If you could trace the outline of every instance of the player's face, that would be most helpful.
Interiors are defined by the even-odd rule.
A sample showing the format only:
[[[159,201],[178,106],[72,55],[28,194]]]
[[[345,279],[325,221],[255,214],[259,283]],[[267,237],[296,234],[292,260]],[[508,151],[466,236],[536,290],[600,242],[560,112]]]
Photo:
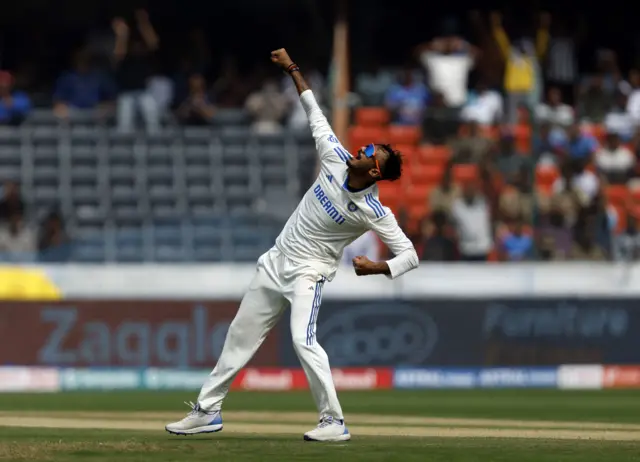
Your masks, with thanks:
[[[380,176],[380,163],[382,159],[382,154],[373,143],[364,147],[363,147],[357,151],[356,155],[347,161],[347,164],[352,171],[361,172],[369,172],[374,177]]]

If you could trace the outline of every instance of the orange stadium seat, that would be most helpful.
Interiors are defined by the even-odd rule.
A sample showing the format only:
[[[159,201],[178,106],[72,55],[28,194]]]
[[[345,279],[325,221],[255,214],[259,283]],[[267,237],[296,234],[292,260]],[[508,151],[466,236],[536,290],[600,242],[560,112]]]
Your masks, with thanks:
[[[627,227],[628,217],[628,212],[626,207],[622,205],[610,204],[615,208],[617,215],[617,219],[615,231],[616,233],[620,233],[624,231]]]
[[[408,144],[397,144],[392,147],[401,153],[404,161],[404,165],[411,163],[415,163],[416,158],[418,150],[416,146]]]
[[[498,140],[500,135],[500,131],[499,127],[493,126],[483,126],[481,130],[483,135],[493,140]]]
[[[355,121],[356,125],[367,127],[373,127],[386,126],[389,122],[389,112],[384,107],[362,107],[355,110]]]
[[[597,139],[599,143],[603,143],[605,139],[607,130],[605,129],[607,128],[600,124],[592,124],[586,131],[589,133]]]
[[[435,146],[423,145],[418,148],[417,155],[417,159],[421,164],[426,165],[444,165],[450,159],[451,155],[451,149],[447,146]]]
[[[395,144],[404,144],[417,145],[421,138],[421,132],[419,127],[415,126],[394,125],[390,125],[388,129],[388,138],[390,143]]]
[[[551,188],[553,184],[559,176],[559,172],[557,168],[553,166],[541,166],[536,168],[536,174],[535,172],[536,180],[536,185],[543,189],[547,188]]]
[[[429,165],[425,166],[420,166],[412,173],[411,178],[412,178],[420,174],[421,180],[418,182],[422,184],[427,184],[436,185],[440,183],[444,172],[444,167],[440,165]]]
[[[352,126],[349,131],[349,149],[352,153],[358,150],[358,149],[371,143],[383,143],[388,141],[387,128],[380,127]]]
[[[631,201],[635,204],[640,204],[640,188],[631,188],[629,192],[629,197]]]
[[[453,177],[454,182],[459,183],[463,183],[479,179],[478,178],[478,167],[474,164],[459,164],[454,166],[452,171]]]
[[[517,150],[524,154],[529,154],[531,150],[531,127],[527,125],[521,125],[514,126],[514,134],[516,145]]]
[[[410,185],[432,185],[438,184],[441,180],[444,170],[441,166],[435,166],[413,165],[407,172],[410,179]]]
[[[608,202],[613,205],[617,207],[625,207],[629,198],[629,191],[625,185],[611,185],[606,187],[605,192],[606,197]]]
[[[399,182],[392,182],[386,181],[378,183],[379,192],[381,201],[386,204],[386,202],[395,200],[395,198],[402,194],[402,188]]]

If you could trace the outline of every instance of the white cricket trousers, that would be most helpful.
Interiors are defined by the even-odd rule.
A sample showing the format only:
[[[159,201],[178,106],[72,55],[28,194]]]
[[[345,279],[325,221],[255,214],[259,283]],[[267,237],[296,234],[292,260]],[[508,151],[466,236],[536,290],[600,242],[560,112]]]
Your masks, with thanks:
[[[293,345],[305,373],[320,416],[331,416],[337,419],[344,419],[332,377],[327,354],[316,340],[316,324],[325,278],[312,268],[293,262],[274,247],[260,257],[255,275],[229,328],[222,352],[215,367],[201,389],[198,402],[204,410],[220,410],[224,399],[234,378],[253,356],[282,315],[289,303],[291,307],[290,325]]]

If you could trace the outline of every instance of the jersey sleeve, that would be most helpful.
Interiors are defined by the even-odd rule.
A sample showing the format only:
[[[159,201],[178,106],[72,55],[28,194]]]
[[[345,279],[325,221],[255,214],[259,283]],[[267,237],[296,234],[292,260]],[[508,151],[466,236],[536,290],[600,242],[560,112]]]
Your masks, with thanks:
[[[387,262],[390,272],[389,278],[393,279],[405,273],[418,267],[419,261],[416,251],[412,243],[399,226],[395,217],[389,208],[381,206],[378,201],[373,205],[381,211],[379,218],[371,220],[369,226],[378,236],[387,247],[392,251],[395,256]]]
[[[351,156],[349,152],[342,146],[333,131],[317,102],[311,90],[306,90],[300,94],[300,100],[308,118],[312,134],[315,141],[317,151],[322,162],[344,164]]]

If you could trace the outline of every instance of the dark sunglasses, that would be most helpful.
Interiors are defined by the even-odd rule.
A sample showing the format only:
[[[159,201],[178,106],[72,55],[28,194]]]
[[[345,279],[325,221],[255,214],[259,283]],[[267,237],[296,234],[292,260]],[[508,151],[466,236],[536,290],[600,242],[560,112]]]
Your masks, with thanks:
[[[379,163],[377,158],[376,155],[376,148],[375,144],[372,143],[370,144],[364,148],[364,155],[368,158],[373,158],[375,162],[376,166],[379,172],[380,170]]]

